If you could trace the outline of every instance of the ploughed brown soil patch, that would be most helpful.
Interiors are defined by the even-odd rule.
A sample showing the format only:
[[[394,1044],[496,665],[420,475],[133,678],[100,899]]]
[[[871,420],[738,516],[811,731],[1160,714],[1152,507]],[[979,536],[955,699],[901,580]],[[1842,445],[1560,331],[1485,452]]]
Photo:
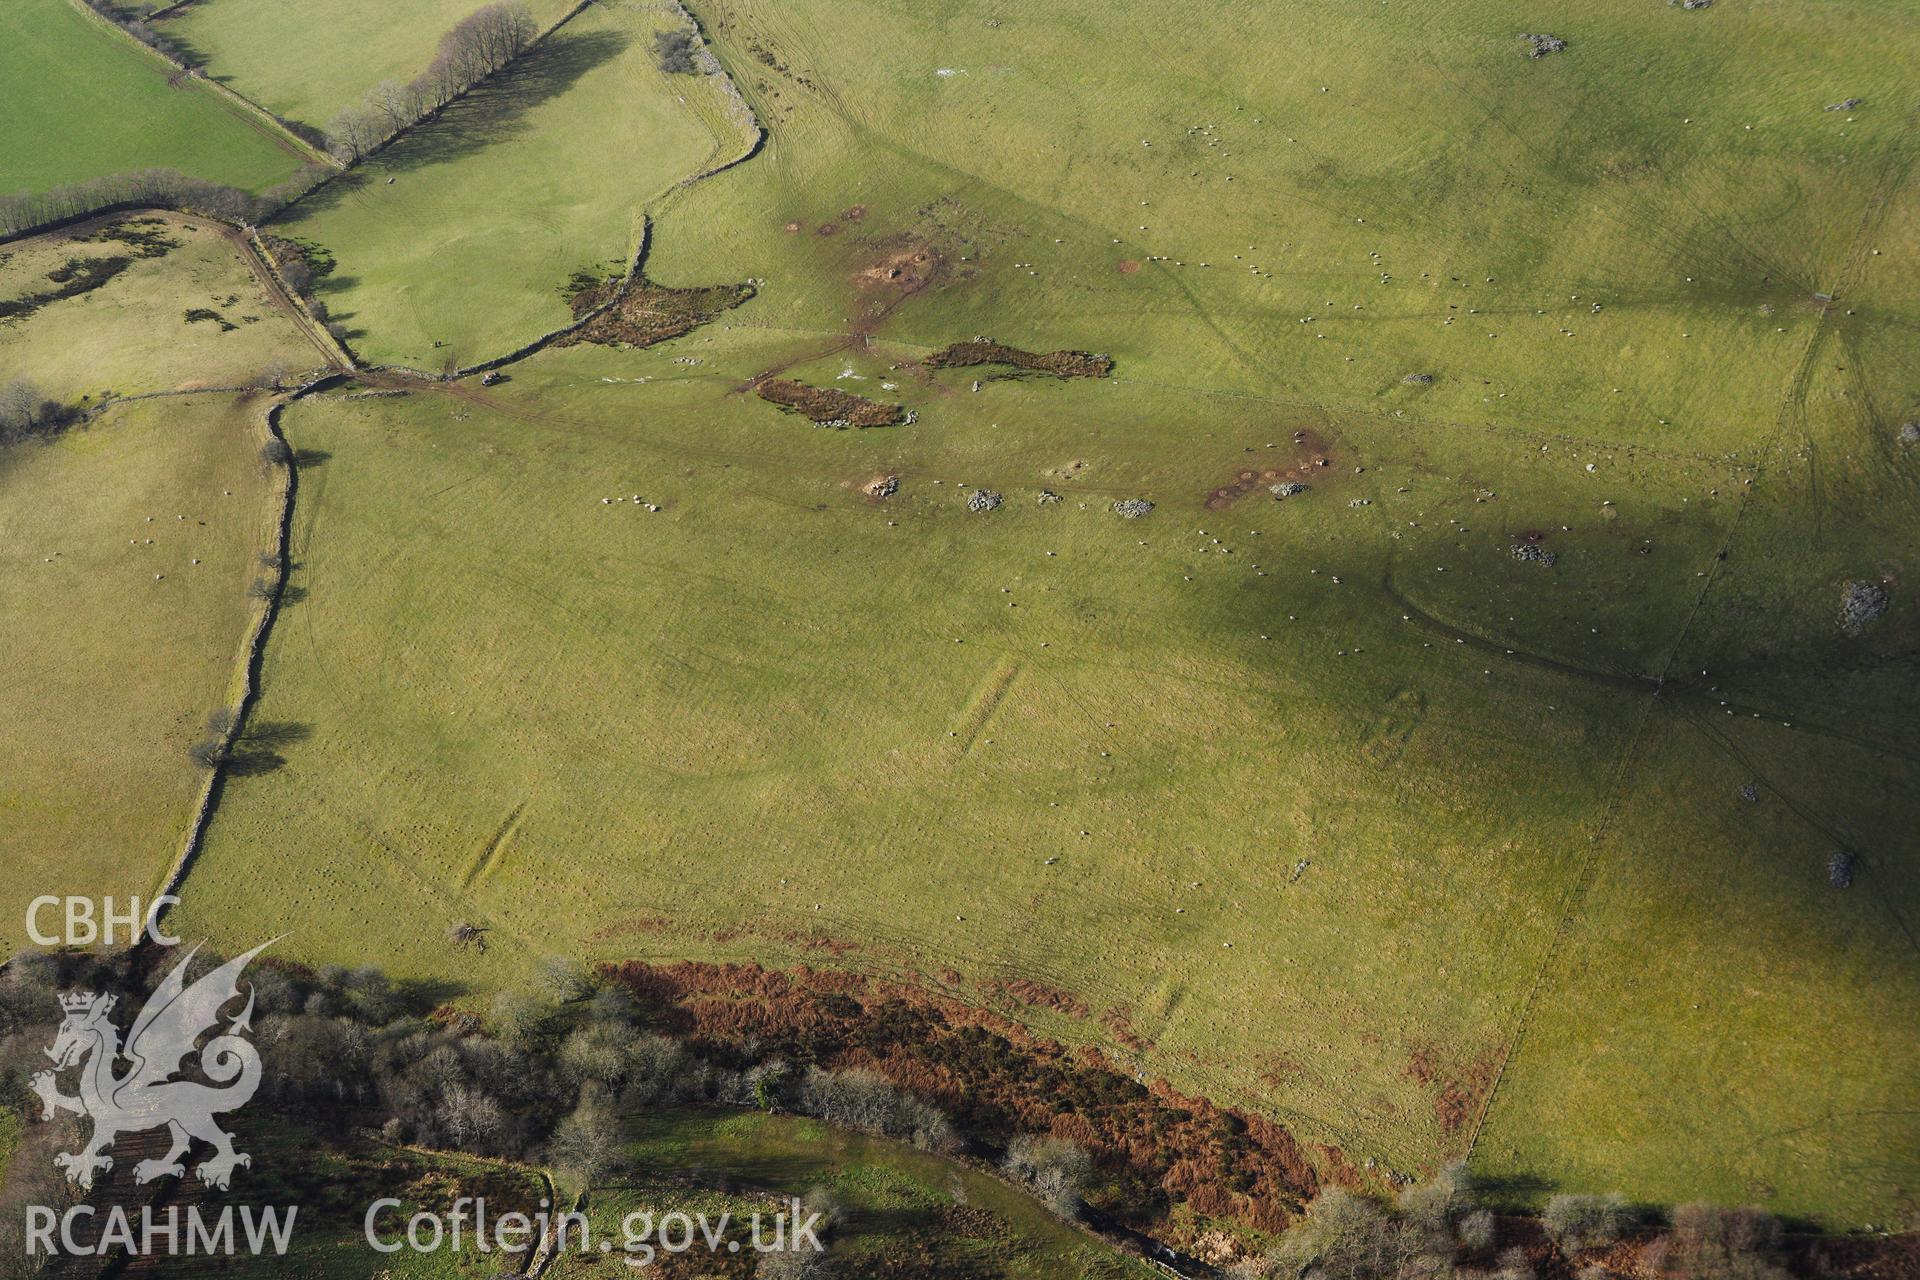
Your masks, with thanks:
[[[752,285],[743,284],[674,289],[653,283],[642,276],[621,296],[621,281],[608,281],[581,288],[568,301],[577,321],[617,298],[617,302],[582,327],[555,340],[555,347],[587,342],[633,348],[645,347],[680,337],[724,312],[744,303],[756,295]]]
[[[1305,1149],[1279,1124],[1182,1094],[1162,1079],[1143,1085],[1092,1047],[1074,1049],[1035,1035],[1007,1017],[916,986],[848,973],[689,962],[661,965],[632,961],[603,971],[634,994],[662,1032],[684,1039],[698,1053],[735,1067],[776,1057],[797,1066],[868,1067],[944,1109],[967,1136],[996,1145],[1019,1133],[1043,1132],[1079,1141],[1092,1150],[1107,1184],[1095,1207],[1136,1230],[1170,1229],[1169,1214],[1177,1206],[1265,1231],[1279,1230],[1317,1190],[1320,1181]]]
[[[1063,350],[1040,354],[1031,353],[990,341],[973,341],[954,344],[925,358],[923,363],[934,368],[959,368],[986,365],[1007,365],[1025,370],[1048,373],[1063,378],[1097,378],[1110,376],[1114,362],[1109,356]]]
[[[792,379],[770,378],[753,383],[753,390],[762,400],[802,414],[817,424],[858,427],[877,427],[899,425],[907,420],[907,411],[904,406],[877,402],[834,388],[816,388]]]
[[[1294,448],[1293,456],[1286,465],[1243,466],[1229,483],[1212,489],[1205,495],[1204,504],[1210,510],[1226,509],[1250,493],[1265,491],[1275,484],[1294,482],[1312,484],[1329,473],[1332,461],[1327,443],[1312,430],[1296,429],[1290,433]]]

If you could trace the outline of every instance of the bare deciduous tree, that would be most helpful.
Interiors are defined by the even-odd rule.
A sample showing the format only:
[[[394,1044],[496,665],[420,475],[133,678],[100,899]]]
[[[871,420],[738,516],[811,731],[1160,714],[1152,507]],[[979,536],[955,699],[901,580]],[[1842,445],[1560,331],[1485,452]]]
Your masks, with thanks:
[[[488,949],[485,937],[486,929],[465,920],[454,924],[449,931],[449,940],[459,949],[471,948],[483,954]]]
[[[1094,1177],[1094,1167],[1090,1154],[1080,1144],[1061,1138],[1020,1135],[1011,1142],[1002,1168],[1008,1175],[1025,1185],[1054,1212],[1065,1219],[1078,1215]]]
[[[354,164],[427,115],[442,108],[487,77],[502,70],[531,46],[539,30],[526,4],[502,1],[474,11],[444,34],[429,66],[410,82],[385,81],[367,93],[361,103],[343,110],[326,129],[330,151],[344,163]]]
[[[597,1099],[583,1102],[557,1125],[549,1152],[552,1162],[576,1181],[590,1186],[617,1167],[622,1151],[617,1118],[610,1107]]]

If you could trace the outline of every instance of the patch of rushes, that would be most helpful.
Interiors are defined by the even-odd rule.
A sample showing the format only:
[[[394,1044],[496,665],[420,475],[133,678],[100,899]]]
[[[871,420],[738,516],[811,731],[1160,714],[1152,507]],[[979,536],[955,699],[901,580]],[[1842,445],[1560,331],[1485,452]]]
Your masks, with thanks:
[[[752,284],[676,288],[655,284],[641,275],[623,293],[621,281],[608,281],[580,287],[568,301],[576,321],[591,317],[585,325],[556,340],[556,347],[588,342],[627,348],[644,348],[685,335],[725,311],[740,306],[756,295]]]
[[[1047,373],[1062,378],[1103,378],[1111,374],[1115,362],[1108,355],[1062,350],[1045,353],[1032,353],[984,339],[955,343],[927,357],[924,362],[930,368],[957,368],[996,365],[1012,366],[1022,370]]]
[[[910,421],[910,415],[905,406],[878,402],[834,388],[817,388],[796,380],[775,378],[762,381],[754,385],[755,393],[763,400],[807,417],[817,425],[862,428],[902,425]]]

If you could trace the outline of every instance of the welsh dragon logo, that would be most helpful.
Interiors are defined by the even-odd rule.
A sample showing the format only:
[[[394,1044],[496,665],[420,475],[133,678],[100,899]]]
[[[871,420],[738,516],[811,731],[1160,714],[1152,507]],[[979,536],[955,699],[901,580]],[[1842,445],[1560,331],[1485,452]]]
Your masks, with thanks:
[[[216,1152],[198,1163],[197,1174],[207,1186],[225,1191],[236,1168],[252,1163],[213,1118],[246,1105],[260,1086],[261,1062],[256,1048],[246,1039],[254,1004],[250,988],[244,1010],[229,1019],[225,1030],[198,1047],[199,1073],[213,1084],[178,1078],[202,1034],[219,1026],[224,1006],[241,995],[236,981],[243,970],[271,941],[224,964],[188,986],[185,972],[199,949],[196,945],[164,978],[136,1017],[123,1049],[119,1031],[109,1018],[117,997],[74,991],[60,996],[65,1016],[53,1046],[46,1051],[55,1069],[34,1074],[30,1086],[43,1102],[43,1121],[63,1111],[93,1119],[92,1136],[79,1152],[57,1154],[54,1161],[79,1188],[91,1188],[96,1173],[112,1169],[111,1150],[118,1136],[166,1127],[172,1144],[164,1156],[135,1164],[135,1181],[143,1184],[165,1175],[185,1176],[184,1158],[195,1138],[213,1146]],[[59,1093],[58,1073],[79,1067],[78,1096]],[[114,1074],[122,1058],[129,1064],[122,1074]]]

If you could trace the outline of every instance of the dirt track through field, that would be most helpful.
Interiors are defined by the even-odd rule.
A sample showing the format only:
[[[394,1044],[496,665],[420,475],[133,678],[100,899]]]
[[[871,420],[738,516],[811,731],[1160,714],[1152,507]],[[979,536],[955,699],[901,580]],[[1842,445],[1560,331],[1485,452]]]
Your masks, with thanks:
[[[260,249],[257,238],[222,224],[221,233],[256,280],[268,294],[271,302],[286,315],[322,355],[331,370],[341,373],[353,371],[352,362],[340,345],[286,289]]]

